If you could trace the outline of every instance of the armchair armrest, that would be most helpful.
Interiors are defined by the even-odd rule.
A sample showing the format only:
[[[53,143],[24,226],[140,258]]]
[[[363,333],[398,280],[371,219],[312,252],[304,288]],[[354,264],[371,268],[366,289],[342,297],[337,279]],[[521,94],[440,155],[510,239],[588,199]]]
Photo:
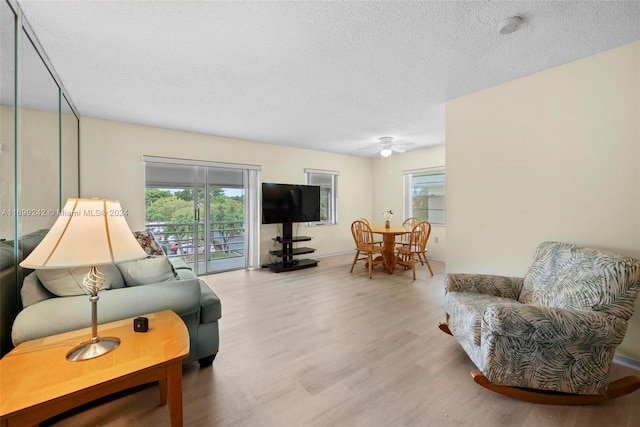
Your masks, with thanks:
[[[627,328],[627,322],[617,317],[600,312],[585,310],[573,310],[515,303],[495,303],[487,306],[483,316],[482,331],[482,342],[485,342],[485,334],[490,334],[518,338],[558,345],[579,345],[595,347],[601,347],[616,346],[622,342]]]
[[[489,295],[517,300],[523,285],[523,278],[481,274],[468,274],[450,273],[445,276],[445,294],[449,292],[469,292]]]

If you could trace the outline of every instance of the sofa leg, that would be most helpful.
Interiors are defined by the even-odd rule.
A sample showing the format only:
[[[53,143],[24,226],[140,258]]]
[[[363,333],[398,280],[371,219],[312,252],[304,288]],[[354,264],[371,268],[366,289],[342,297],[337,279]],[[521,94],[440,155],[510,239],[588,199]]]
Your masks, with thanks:
[[[198,359],[198,363],[199,363],[201,368],[203,368],[211,366],[217,354],[216,352],[215,354],[207,356],[203,358]]]

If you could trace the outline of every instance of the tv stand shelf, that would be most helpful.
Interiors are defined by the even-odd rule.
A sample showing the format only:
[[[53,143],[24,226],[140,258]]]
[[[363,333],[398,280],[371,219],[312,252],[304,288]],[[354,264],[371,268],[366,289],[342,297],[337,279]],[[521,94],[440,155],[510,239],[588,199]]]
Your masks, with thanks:
[[[294,256],[297,255],[307,254],[315,252],[315,249],[306,247],[303,247],[299,248],[293,248],[289,251],[286,254]],[[283,257],[285,254],[284,250],[273,250],[268,252],[279,257]]]
[[[296,270],[317,266],[318,261],[310,259],[293,259],[294,256],[316,252],[314,248],[305,247],[293,248],[293,242],[311,241],[312,237],[306,236],[293,236],[292,231],[292,223],[283,223],[282,236],[277,237],[272,239],[282,244],[282,250],[270,250],[269,253],[278,257],[282,258],[282,261],[270,264],[269,267],[273,272],[280,272]]]
[[[289,243],[305,241],[309,241],[313,238],[309,236],[291,236],[290,238],[286,239],[284,237],[280,237],[272,238],[272,240],[273,240],[284,243]]]
[[[289,265],[282,262],[270,264],[269,266],[271,270],[277,273],[296,270],[313,267],[316,267],[318,262],[316,260],[308,259],[302,259],[300,260],[292,261]]]

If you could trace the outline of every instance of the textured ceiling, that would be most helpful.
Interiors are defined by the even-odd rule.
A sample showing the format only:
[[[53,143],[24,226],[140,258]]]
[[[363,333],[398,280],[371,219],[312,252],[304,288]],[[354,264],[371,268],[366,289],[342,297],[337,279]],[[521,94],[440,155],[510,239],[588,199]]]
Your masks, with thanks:
[[[198,1],[18,1],[81,115],[86,116],[361,156],[373,156],[378,138],[389,135],[399,142],[412,142],[415,149],[444,143],[444,104],[447,100],[640,39],[640,1],[626,1]],[[499,35],[497,23],[518,13],[527,22],[517,33]]]

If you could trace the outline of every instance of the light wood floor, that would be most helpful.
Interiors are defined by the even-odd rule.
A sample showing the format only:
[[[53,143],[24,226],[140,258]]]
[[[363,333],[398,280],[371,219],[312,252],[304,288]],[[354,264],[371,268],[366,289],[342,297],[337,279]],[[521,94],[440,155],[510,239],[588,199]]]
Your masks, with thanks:
[[[212,368],[199,369],[197,362],[183,368],[184,421],[186,426],[472,426],[637,426],[640,419],[640,392],[597,406],[578,407],[533,405],[497,395],[475,384],[469,374],[474,367],[453,337],[440,332],[436,325],[442,318],[444,264],[432,260],[435,276],[429,278],[426,266],[419,269],[417,281],[411,280],[411,272],[400,270],[389,276],[377,265],[372,279],[368,279],[364,264],[359,261],[353,273],[349,273],[352,255],[321,258],[318,268],[275,274],[266,269],[223,273],[203,278],[221,298],[224,313],[220,323],[221,348]],[[87,406],[49,421],[46,425],[69,426],[169,426],[168,409],[158,405],[157,386],[145,386]],[[640,372],[620,366],[613,366],[612,379]]]

